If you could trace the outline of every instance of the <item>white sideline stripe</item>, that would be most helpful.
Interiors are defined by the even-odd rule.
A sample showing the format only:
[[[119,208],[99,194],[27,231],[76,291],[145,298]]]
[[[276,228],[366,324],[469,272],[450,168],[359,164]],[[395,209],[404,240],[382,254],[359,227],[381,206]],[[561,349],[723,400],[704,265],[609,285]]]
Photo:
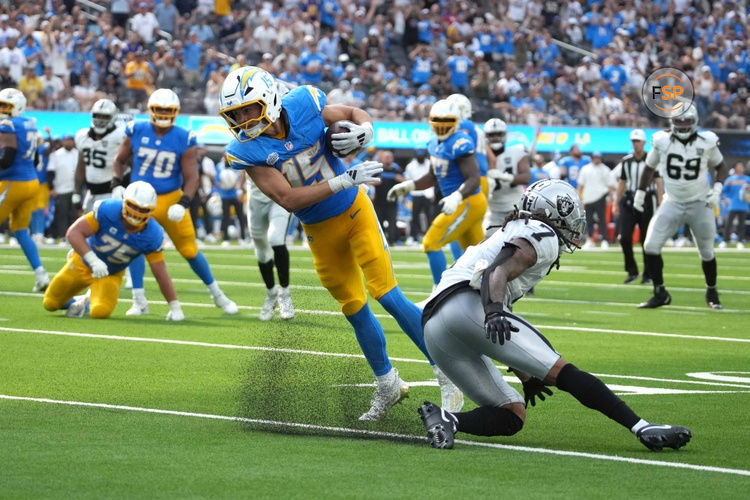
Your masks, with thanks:
[[[637,303],[622,302],[589,301],[570,299],[542,298],[535,297],[523,297],[523,303],[538,302],[543,302],[569,304],[573,304],[586,306],[595,305],[599,306],[624,307],[635,311]],[[703,312],[715,314],[730,313],[749,313],[750,309],[731,309],[725,308],[720,311],[714,311],[707,308],[707,306],[703,307],[689,306],[670,305],[666,307],[670,310],[691,311]],[[721,292],[728,294],[732,294],[736,291]]]
[[[179,340],[142,337],[135,337],[78,332],[0,327],[0,331],[64,336],[138,342],[146,342],[205,347],[212,347],[230,349],[282,352],[301,354],[365,359],[363,355],[346,353],[336,353],[290,349],[286,348],[238,345]],[[638,380],[660,382],[727,387],[750,389],[750,385],[731,383],[724,381],[705,381],[672,379],[627,375],[592,373],[596,376],[607,378]],[[390,359],[401,362],[418,363],[428,363],[427,359],[422,359],[391,357]],[[501,369],[507,369],[504,365],[496,364]]]
[[[120,405],[27,397],[0,394],[0,399],[83,407],[108,409],[178,416],[266,425],[291,428],[326,431],[338,434],[385,438],[407,441],[420,441],[424,442],[428,439],[421,436],[350,428],[246,418],[222,415]],[[580,452],[494,443],[486,443],[464,440],[456,440],[455,442],[464,445],[533,453],[538,453],[617,462],[710,472],[743,476],[750,476],[750,470],[737,469],[676,462],[642,459],[609,455]]]

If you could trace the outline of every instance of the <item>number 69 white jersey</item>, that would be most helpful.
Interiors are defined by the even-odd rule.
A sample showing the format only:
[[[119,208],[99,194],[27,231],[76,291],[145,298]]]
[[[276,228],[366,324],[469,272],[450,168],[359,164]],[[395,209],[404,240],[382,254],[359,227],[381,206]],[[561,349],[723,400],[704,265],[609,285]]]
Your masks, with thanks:
[[[117,151],[125,136],[124,126],[117,126],[98,139],[94,138],[94,132],[89,128],[80,129],[75,136],[75,144],[85,168],[85,180],[87,184],[98,184],[111,182],[112,176],[112,166]]]
[[[669,132],[659,131],[652,136],[652,146],[646,158],[646,164],[658,171],[663,179],[665,191],[668,199],[684,203],[704,198],[708,195],[710,188],[707,168],[716,166],[723,161],[723,157],[718,148],[719,139],[715,133],[708,131],[697,133],[691,141],[686,144],[680,141]]]

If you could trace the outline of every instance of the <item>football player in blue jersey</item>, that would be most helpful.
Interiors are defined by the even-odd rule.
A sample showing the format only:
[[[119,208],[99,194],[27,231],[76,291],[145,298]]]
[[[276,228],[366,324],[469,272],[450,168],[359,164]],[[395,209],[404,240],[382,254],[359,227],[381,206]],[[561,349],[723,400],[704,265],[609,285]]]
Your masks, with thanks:
[[[122,199],[105,199],[96,203],[93,210],[76,220],[68,230],[66,236],[72,248],[64,267],[55,275],[44,296],[43,305],[49,311],[67,308],[67,317],[83,317],[88,310],[92,318],[108,318],[116,306],[120,287],[125,270],[132,259],[144,254],[170,308],[166,320],[181,321],[184,316],[164,261],[162,249],[164,230],[151,216],[157,206],[157,196],[153,186],[141,181],[135,181],[128,186]],[[72,300],[75,295],[90,286],[90,292],[77,300]]]
[[[0,90],[0,225],[10,216],[10,229],[22,249],[36,276],[36,281],[32,291],[44,291],[50,283],[48,274],[42,265],[37,248],[29,233],[31,214],[36,207],[37,193],[39,186],[34,160],[37,144],[37,130],[35,120],[22,116],[26,106],[26,99],[21,91],[11,88]]]
[[[148,101],[150,121],[130,121],[126,127],[125,137],[118,150],[113,166],[112,197],[117,199],[124,192],[123,177],[125,164],[132,160],[131,182],[140,180],[147,182],[153,186],[158,196],[153,216],[163,227],[177,249],[208,288],[215,304],[228,314],[237,314],[237,305],[222,292],[213,276],[206,258],[197,248],[195,231],[190,214],[186,210],[197,190],[199,177],[196,156],[197,141],[194,133],[174,124],[180,108],[179,97],[171,89],[158,89],[152,93]],[[133,260],[130,269],[133,285],[133,306],[126,314],[131,315],[148,314],[148,307],[143,286],[145,263],[143,258]]]
[[[408,388],[388,358],[383,330],[368,306],[363,274],[367,283],[367,290],[393,317],[434,366],[425,349],[419,309],[403,295],[394,276],[389,251],[371,202],[360,184],[377,181],[383,165],[374,161],[363,161],[347,170],[341,159],[369,143],[373,136],[371,117],[365,111],[345,105],[326,105],[326,96],[320,89],[307,85],[298,87],[281,97],[276,78],[258,67],[241,67],[228,74],[220,91],[220,113],[227,122],[235,138],[227,147],[226,158],[232,168],[246,171],[259,189],[286,210],[294,213],[303,224],[319,279],[339,303],[342,311],[352,326],[364,354],[376,377],[377,387],[369,410],[359,418],[366,421],[384,418],[389,409],[408,394]],[[455,408],[463,405],[463,397],[440,371],[436,371],[444,402]],[[331,145],[326,145],[326,126],[343,121],[349,131],[331,134]]]
[[[477,244],[483,239],[484,233],[481,222],[487,207],[487,201],[480,189],[480,176],[475,154],[475,146],[470,137],[459,129],[459,111],[453,102],[443,99],[433,104],[429,116],[430,126],[435,135],[428,144],[428,151],[431,157],[431,170],[419,179],[405,181],[394,186],[388,193],[390,200],[416,189],[420,190],[438,184],[443,195],[440,202],[442,212],[434,219],[423,240],[423,250],[427,255],[433,277],[433,284],[437,285],[446,266],[446,259],[441,247],[456,239],[464,250],[469,246]]]
[[[564,157],[560,160],[561,172],[561,177],[575,188],[577,188],[577,181],[580,170],[587,164],[591,162],[591,158],[587,155],[582,155],[580,147],[577,143],[570,147],[569,155]]]

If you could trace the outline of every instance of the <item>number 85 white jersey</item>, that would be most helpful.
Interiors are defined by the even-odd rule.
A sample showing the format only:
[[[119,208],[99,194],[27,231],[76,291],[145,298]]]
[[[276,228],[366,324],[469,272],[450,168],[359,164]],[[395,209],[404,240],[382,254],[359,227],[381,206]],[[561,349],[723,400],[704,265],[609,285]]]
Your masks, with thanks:
[[[665,191],[668,199],[684,203],[706,198],[710,190],[708,174],[708,167],[715,167],[723,161],[723,157],[718,148],[719,140],[715,133],[708,131],[697,133],[689,143],[683,143],[669,132],[661,131],[652,134],[652,146],[646,158],[646,164],[659,172],[663,179]]]
[[[79,152],[79,156],[85,167],[85,179],[87,184],[98,184],[110,182],[112,178],[112,166],[117,151],[125,136],[124,126],[119,126],[112,129],[99,139],[95,139],[93,131],[89,128],[80,129],[76,134],[74,139],[76,148]]]

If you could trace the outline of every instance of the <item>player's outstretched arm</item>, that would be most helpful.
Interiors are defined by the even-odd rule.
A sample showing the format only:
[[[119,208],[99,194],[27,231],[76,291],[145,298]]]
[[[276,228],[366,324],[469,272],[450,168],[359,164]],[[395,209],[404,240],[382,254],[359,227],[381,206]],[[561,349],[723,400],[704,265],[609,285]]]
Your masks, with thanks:
[[[93,217],[93,213],[91,212],[78,218],[68,229],[66,233],[66,238],[75,252],[82,256],[86,255],[91,249],[86,240],[90,236],[95,233],[98,228],[98,225]],[[92,219],[95,227],[92,227],[91,223]]]
[[[122,199],[125,187],[122,184],[125,171],[125,165],[130,161],[132,156],[131,141],[129,136],[125,136],[119,147],[113,162],[113,177],[111,183],[112,198]]]
[[[171,279],[167,271],[167,268],[161,251],[148,254],[147,258],[152,272],[160,288],[161,292],[168,304],[170,309],[165,319],[173,321],[180,321],[184,319],[184,315],[179,302]]]
[[[422,190],[430,187],[436,185],[437,180],[431,169],[425,175],[415,180],[408,179],[395,185],[388,191],[387,196],[388,201],[394,201],[399,197],[404,195],[414,190]]]
[[[83,160],[83,155],[80,150],[78,154],[78,159],[74,176],[74,191],[72,199],[74,206],[77,210],[81,210],[81,204],[82,200],[81,196],[83,185],[85,181],[85,164]]]

